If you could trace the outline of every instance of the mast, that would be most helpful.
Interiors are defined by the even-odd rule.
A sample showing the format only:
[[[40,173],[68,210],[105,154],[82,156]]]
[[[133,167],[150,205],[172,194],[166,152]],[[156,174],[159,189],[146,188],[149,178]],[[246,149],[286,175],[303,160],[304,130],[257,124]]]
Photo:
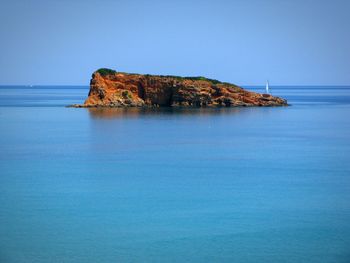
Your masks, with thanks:
[[[269,82],[267,79],[266,84],[266,94],[269,94]]]

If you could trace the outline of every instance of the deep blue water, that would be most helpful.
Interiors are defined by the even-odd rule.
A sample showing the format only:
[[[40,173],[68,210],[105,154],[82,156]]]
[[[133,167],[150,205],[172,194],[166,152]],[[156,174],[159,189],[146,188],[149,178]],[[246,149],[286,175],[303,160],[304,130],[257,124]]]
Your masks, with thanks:
[[[258,262],[281,263],[298,262],[313,263],[350,262],[350,87],[272,87],[272,94],[286,97],[293,106],[269,108],[179,109],[138,110],[107,109],[103,110],[66,108],[66,104],[81,103],[87,95],[88,87],[2,87],[0,94],[0,262],[87,262]],[[247,87],[256,91],[264,91],[258,87]]]

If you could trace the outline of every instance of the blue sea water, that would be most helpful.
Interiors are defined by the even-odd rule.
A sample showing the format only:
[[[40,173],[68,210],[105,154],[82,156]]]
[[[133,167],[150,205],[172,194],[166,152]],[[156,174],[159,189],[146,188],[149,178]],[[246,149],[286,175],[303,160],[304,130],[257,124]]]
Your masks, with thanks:
[[[350,262],[350,87],[272,87],[272,93],[288,99],[291,107],[200,109],[80,109],[63,107],[69,104],[83,102],[89,87],[47,87],[1,86],[0,94],[0,262],[8,263],[17,262],[209,262],[329,263]],[[246,87],[255,91],[263,91],[262,87]]]

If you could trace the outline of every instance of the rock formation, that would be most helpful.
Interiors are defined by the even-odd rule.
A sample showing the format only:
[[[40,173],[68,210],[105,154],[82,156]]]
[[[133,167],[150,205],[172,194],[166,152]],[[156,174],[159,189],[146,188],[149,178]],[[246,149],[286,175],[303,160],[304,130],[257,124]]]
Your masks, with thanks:
[[[261,94],[248,91],[236,85],[202,77],[188,77],[166,76],[135,74],[118,72],[108,69],[100,69],[93,73],[90,85],[90,89],[88,97],[83,105],[71,105],[75,107],[131,107],[154,106],[192,106],[199,107],[222,106],[228,107],[241,106],[283,106],[287,105],[287,101],[281,98],[272,96],[268,94]]]

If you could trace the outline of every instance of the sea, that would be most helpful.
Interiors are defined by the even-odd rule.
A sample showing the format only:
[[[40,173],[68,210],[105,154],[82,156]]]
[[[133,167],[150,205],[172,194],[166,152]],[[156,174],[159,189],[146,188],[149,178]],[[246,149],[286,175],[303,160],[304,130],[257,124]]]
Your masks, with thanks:
[[[271,86],[271,94],[288,99],[289,107],[222,108],[90,109],[65,107],[71,104],[84,102],[89,90],[88,86],[0,86],[0,263],[82,262],[86,263],[113,262],[162,262],[309,263],[350,263],[350,86]],[[255,92],[264,92],[264,87],[244,87]]]

